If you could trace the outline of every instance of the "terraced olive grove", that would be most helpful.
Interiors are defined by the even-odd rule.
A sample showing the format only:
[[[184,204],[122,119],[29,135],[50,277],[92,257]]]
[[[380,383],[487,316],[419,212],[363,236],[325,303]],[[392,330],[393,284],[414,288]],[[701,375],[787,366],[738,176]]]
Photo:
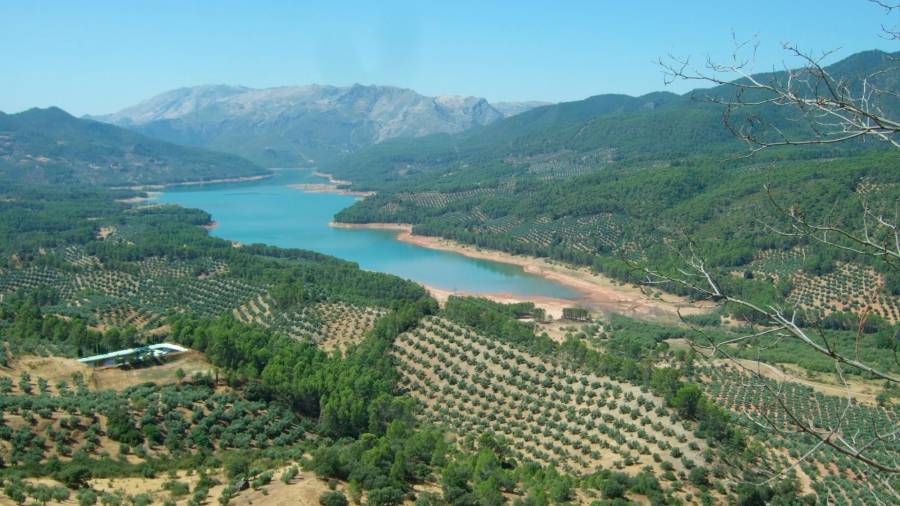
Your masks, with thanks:
[[[363,307],[340,301],[332,302],[323,302],[293,311],[279,311],[276,303],[270,296],[263,294],[231,311],[237,319],[246,323],[254,323],[280,331],[294,338],[312,341],[328,351],[361,342],[367,332],[373,329],[378,318],[386,313],[385,309],[377,307]]]
[[[891,435],[900,423],[900,415],[894,406],[868,406],[840,397],[819,393],[807,386],[792,382],[768,380],[729,365],[702,368],[698,373],[706,390],[718,403],[739,415],[739,421],[773,448],[772,472],[792,469],[801,456],[809,455],[797,465],[796,472],[803,475],[808,489],[816,494],[819,502],[831,504],[891,504],[897,499],[892,492],[900,483],[896,475],[867,465],[852,457],[820,444],[810,437],[793,437],[805,424],[823,431],[833,431],[835,438],[845,438],[849,444],[865,449],[868,458],[888,466],[900,465],[900,440]]]
[[[669,475],[674,479],[673,469],[685,473],[696,466],[709,464],[705,456],[706,443],[696,437],[658,397],[633,385],[559,366],[442,318],[429,318],[413,330],[399,337],[394,348],[405,389],[424,405],[424,419],[447,426],[456,434],[487,433],[508,440],[512,452],[520,459],[554,466],[577,475],[589,474],[601,469],[623,470],[634,475],[648,467],[658,475]]]

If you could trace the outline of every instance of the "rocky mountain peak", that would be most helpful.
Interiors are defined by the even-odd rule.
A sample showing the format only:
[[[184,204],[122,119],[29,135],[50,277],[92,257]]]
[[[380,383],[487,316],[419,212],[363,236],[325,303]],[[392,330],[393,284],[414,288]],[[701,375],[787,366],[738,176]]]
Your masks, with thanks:
[[[412,90],[391,86],[357,84],[346,87],[319,85],[291,86],[257,89],[240,86],[208,85],[171,90],[115,113],[92,118],[130,128],[168,141],[211,148],[241,155],[263,164],[316,164],[372,144],[396,137],[418,137],[436,133],[454,133],[490,123],[507,116],[480,97],[445,95],[429,98]]]

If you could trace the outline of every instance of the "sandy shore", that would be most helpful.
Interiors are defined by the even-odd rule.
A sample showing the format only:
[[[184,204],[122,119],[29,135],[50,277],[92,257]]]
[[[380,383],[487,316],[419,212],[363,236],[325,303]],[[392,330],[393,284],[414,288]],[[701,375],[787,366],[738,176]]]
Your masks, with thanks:
[[[341,188],[338,185],[330,183],[305,183],[303,184],[291,184],[287,186],[290,188],[311,193],[333,193],[343,195],[358,197],[367,197],[375,194],[371,192],[354,191]]]
[[[134,197],[123,199],[117,199],[116,202],[133,204],[136,203],[140,203],[155,200],[163,193],[159,192],[149,191],[151,192],[146,192],[147,196],[145,197]]]
[[[442,303],[446,302],[450,296],[474,296],[486,298],[497,302],[506,303],[532,302],[538,307],[543,308],[547,315],[555,319],[561,319],[564,308],[576,306],[584,306],[577,300],[562,299],[556,298],[539,296],[529,297],[523,297],[512,294],[504,293],[477,293],[462,291],[455,291],[443,289],[428,285],[423,285],[435,299]]]
[[[190,186],[210,184],[236,183],[262,180],[272,177],[273,173],[260,175],[218,179],[189,181],[151,185],[145,185],[126,187],[129,189],[137,191],[158,190],[174,187],[183,186]]]
[[[205,225],[202,225],[203,228],[207,230],[211,230],[215,229],[219,227],[219,222],[215,221],[211,221],[211,222]]]
[[[335,179],[332,174],[327,173],[319,171],[314,171],[313,174],[319,177],[328,178],[329,184],[336,185],[349,186],[352,181]]]
[[[343,195],[358,197],[366,197],[374,195],[376,192],[366,191],[356,191],[347,189],[351,183],[350,181],[335,179],[331,174],[314,170],[313,175],[328,179],[328,183],[314,183],[292,184],[287,186],[290,188],[313,193],[333,193]]]
[[[477,295],[505,303],[530,301],[543,308],[556,319],[560,316],[563,308],[576,306],[607,314],[613,312],[635,317],[677,321],[677,311],[687,314],[703,312],[712,307],[707,304],[692,303],[683,298],[662,293],[659,298],[652,297],[634,285],[624,285],[604,276],[593,273],[588,269],[568,265],[542,258],[509,254],[501,251],[483,249],[438,237],[414,235],[410,224],[379,223],[359,224],[331,223],[335,228],[395,230],[397,239],[418,246],[461,254],[465,256],[520,266],[524,271],[553,281],[573,289],[581,295],[575,300],[544,297],[524,297],[502,293]],[[451,295],[474,295],[466,292],[454,292],[434,287],[425,286],[436,299],[444,300]]]

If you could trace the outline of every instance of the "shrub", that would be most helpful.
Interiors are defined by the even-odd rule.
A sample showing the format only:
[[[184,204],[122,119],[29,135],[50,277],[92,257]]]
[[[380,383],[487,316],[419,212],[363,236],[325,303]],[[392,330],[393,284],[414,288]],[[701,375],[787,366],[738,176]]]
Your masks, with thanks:
[[[235,488],[229,485],[224,488],[219,497],[218,502],[223,506],[227,506],[235,493]]]
[[[299,471],[297,466],[292,466],[287,469],[283,472],[281,479],[283,483],[288,484],[297,476]]]
[[[346,506],[349,504],[347,499],[345,495],[341,492],[335,491],[330,491],[324,493],[320,495],[319,500],[320,505],[325,506]],[[371,503],[371,496],[370,501]]]
[[[688,477],[690,481],[699,487],[705,487],[709,485],[708,472],[706,468],[701,466],[697,467],[694,467],[689,473]]]
[[[57,474],[56,478],[68,487],[72,489],[77,489],[83,487],[91,478],[92,474],[90,469],[83,465],[71,465],[66,467]]]
[[[401,504],[404,499],[404,494],[401,490],[389,486],[371,490],[368,495],[368,504],[374,506],[389,506]],[[344,504],[334,506],[346,506],[345,502]]]
[[[251,464],[250,459],[243,455],[239,454],[229,456],[225,463],[225,468],[227,476],[231,479],[241,476],[246,476],[249,470]]]
[[[134,506],[150,506],[153,502],[153,498],[150,494],[143,493],[131,497],[131,501]]]
[[[604,496],[609,499],[622,498],[629,487],[629,478],[625,475],[621,473],[614,473],[607,479],[603,483],[601,490]]]
[[[272,477],[272,471],[267,471],[260,474],[254,479],[252,481],[252,486],[254,489],[258,489],[262,487],[271,483]]]
[[[186,495],[189,493],[189,486],[187,483],[175,480],[169,480],[162,485],[164,489],[170,492],[173,497],[178,497]]]
[[[76,497],[80,506],[92,506],[96,504],[98,499],[96,493],[92,489],[88,488],[83,488],[76,493]]]

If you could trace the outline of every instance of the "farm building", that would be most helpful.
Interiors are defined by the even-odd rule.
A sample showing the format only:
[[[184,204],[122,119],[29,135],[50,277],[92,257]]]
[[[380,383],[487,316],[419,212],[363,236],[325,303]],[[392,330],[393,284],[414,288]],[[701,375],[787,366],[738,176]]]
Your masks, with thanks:
[[[149,358],[159,358],[170,354],[186,352],[188,349],[175,344],[165,343],[159,343],[146,346],[120,350],[104,354],[80,358],[78,361],[92,367],[97,367],[119,365],[141,362]]]

